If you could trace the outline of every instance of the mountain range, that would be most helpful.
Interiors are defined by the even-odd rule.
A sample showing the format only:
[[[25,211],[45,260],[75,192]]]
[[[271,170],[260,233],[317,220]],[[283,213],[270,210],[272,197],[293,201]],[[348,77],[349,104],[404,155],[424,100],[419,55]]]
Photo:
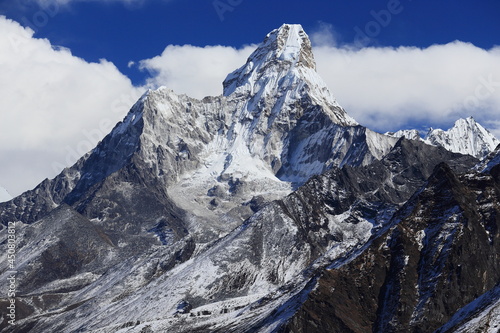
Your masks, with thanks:
[[[0,205],[0,243],[7,244],[10,224],[15,223],[16,324],[9,324],[7,314],[8,297],[1,297],[2,332],[424,332],[497,331],[500,324],[500,267],[499,263],[500,191],[500,142],[472,118],[458,120],[450,131],[430,130],[424,140],[416,130],[382,134],[360,125],[340,106],[317,73],[310,40],[300,25],[284,25],[268,34],[242,67],[229,74],[223,83],[223,95],[198,100],[162,87],[145,92],[124,119],[92,150],[53,179],[46,179],[36,187]],[[7,290],[11,271],[6,251],[0,255],[0,289]]]
[[[495,149],[500,144],[500,140],[495,137],[472,117],[464,119],[458,119],[455,123],[453,127],[448,130],[436,129],[431,128],[423,138],[421,136],[418,130],[400,130],[396,132],[389,132],[385,134],[396,137],[403,137],[413,140],[420,140],[430,145],[441,146],[453,152],[471,155],[477,158],[483,158]]]

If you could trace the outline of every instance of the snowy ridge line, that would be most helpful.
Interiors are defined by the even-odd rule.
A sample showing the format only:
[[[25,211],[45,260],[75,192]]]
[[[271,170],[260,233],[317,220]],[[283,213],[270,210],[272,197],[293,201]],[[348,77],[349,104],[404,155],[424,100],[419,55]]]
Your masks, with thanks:
[[[474,328],[478,329],[478,323],[491,313],[493,315],[488,323],[490,329],[482,332],[495,333],[500,329],[500,283],[497,286],[482,295],[462,308],[444,325],[435,331],[435,333],[456,332],[470,332],[474,330]]]
[[[490,172],[493,167],[499,164],[500,164],[500,143],[493,152],[492,152],[473,168],[474,170],[482,173],[486,173]]]
[[[422,138],[418,130],[411,129],[385,133],[386,135],[394,137],[405,137],[412,140],[422,141],[430,145],[440,146],[452,152],[470,155],[480,159],[486,157],[489,153],[493,152],[500,143],[498,139],[480,124],[472,117],[458,119],[455,123],[453,127],[447,130],[437,129],[430,128],[426,135]]]

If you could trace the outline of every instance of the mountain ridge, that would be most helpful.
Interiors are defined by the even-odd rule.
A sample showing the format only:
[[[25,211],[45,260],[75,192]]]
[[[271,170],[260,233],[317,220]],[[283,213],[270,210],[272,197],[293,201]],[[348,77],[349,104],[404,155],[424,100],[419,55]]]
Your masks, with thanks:
[[[471,115],[470,117],[457,119],[450,129],[446,130],[430,128],[425,136],[422,138],[418,130],[400,130],[396,132],[388,132],[385,134],[396,137],[405,137],[414,140],[420,140],[430,145],[441,146],[453,152],[472,155],[477,158],[485,158],[489,153],[493,152],[500,143],[498,139],[480,124],[479,125]]]

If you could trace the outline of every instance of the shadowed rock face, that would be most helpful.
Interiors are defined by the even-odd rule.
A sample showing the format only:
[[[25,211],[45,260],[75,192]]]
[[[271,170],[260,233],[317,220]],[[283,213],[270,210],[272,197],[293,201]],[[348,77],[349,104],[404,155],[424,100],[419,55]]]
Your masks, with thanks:
[[[281,331],[286,332],[430,332],[442,327],[461,308],[495,287],[500,279],[499,245],[500,209],[500,179],[497,174],[500,166],[493,170],[491,175],[479,174],[456,175],[446,164],[439,164],[423,189],[405,204],[394,216],[395,226],[380,237],[374,240],[366,250],[351,262],[337,269],[326,270],[322,273],[316,288],[301,308]]]

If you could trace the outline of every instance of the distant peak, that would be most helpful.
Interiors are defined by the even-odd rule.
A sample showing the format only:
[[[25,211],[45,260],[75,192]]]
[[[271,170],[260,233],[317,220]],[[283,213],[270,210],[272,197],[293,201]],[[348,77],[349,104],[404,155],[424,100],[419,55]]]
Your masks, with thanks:
[[[441,146],[453,152],[472,155],[477,158],[482,158],[495,149],[500,142],[497,138],[486,129],[471,116],[466,118],[462,118],[455,121],[454,126],[446,131],[441,129],[430,129],[425,138],[427,142],[433,145]]]

